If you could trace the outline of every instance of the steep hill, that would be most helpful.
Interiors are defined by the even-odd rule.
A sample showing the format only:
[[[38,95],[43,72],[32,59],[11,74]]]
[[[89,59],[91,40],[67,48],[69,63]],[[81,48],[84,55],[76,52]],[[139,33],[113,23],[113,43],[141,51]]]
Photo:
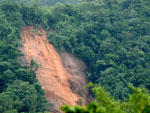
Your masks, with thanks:
[[[84,105],[86,104],[87,90],[83,89],[86,83],[86,81],[84,75],[81,71],[85,71],[87,69],[85,68],[81,69],[75,67],[79,67],[76,65],[82,65],[80,66],[85,67],[83,63],[75,58],[74,58],[69,54],[61,54],[64,59],[64,64],[66,67],[66,69],[64,68],[63,63],[61,58],[52,45],[48,43],[46,36],[46,32],[42,29],[36,31],[36,33],[32,32],[34,31],[33,27],[29,26],[25,26],[21,31],[22,42],[23,42],[25,55],[28,61],[32,60],[33,59],[38,63],[40,67],[38,70],[36,75],[43,89],[45,90],[47,99],[49,101],[53,104],[55,109],[58,110],[60,106],[64,104],[75,105],[82,100],[82,104]],[[70,74],[67,70],[73,70]]]

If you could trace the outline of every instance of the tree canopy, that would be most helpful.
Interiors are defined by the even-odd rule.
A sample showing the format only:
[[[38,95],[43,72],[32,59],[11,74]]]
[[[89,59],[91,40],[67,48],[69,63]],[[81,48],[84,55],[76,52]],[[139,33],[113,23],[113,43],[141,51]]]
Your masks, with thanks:
[[[96,97],[96,100],[88,105],[84,107],[78,106],[73,107],[66,105],[61,107],[62,111],[64,111],[66,113],[150,113],[150,96],[145,88],[136,88],[132,86],[130,86],[130,88],[132,91],[132,93],[126,101],[115,100],[104,88],[99,85],[100,86],[93,86],[92,89]]]
[[[149,71],[150,61],[149,56],[150,48],[149,44],[150,36],[150,18],[149,20],[150,12],[150,0],[136,0],[132,1],[126,0],[96,0],[94,1],[89,1],[74,5],[70,4],[57,4],[51,11],[48,21],[51,31],[48,35],[49,40],[55,47],[59,51],[68,51],[72,53],[81,59],[87,64],[89,71],[87,74],[88,80],[95,83],[99,83],[107,89],[115,98],[124,100],[123,99],[127,98],[130,91],[128,87],[129,84],[132,84],[136,87],[143,86],[149,89],[150,87],[150,75]]]
[[[18,47],[21,47],[19,31],[24,25],[34,25],[35,28],[41,26],[46,29],[49,42],[52,43],[58,52],[65,51],[72,53],[76,56],[81,59],[87,64],[89,72],[87,73],[88,81],[91,81],[96,84],[101,84],[115,99],[119,99],[122,101],[130,98],[131,91],[128,85],[131,84],[136,87],[144,86],[146,88],[150,91],[150,20],[150,0],[84,0],[80,4],[58,3],[53,6],[48,6],[48,1],[52,5],[59,1],[54,2],[45,0],[40,4],[33,0],[1,0],[0,7],[0,109],[2,113],[9,112],[45,112],[47,103],[43,92],[35,76],[36,66],[32,60],[30,67],[22,66],[19,61],[18,58],[21,54]],[[120,109],[120,102],[118,103],[116,109]],[[99,103],[93,104],[95,106],[99,109]],[[34,94],[33,104],[30,99]],[[139,109],[146,109],[140,104]],[[22,100],[21,95],[28,96]],[[136,108],[133,103],[129,101],[134,108]],[[142,97],[149,101],[148,96],[146,97]],[[101,110],[106,110],[105,105]],[[7,98],[7,103],[3,100]],[[17,94],[20,90],[21,94]],[[143,95],[143,91],[139,94]],[[112,100],[112,102],[116,103],[116,101]],[[21,85],[19,87],[15,84]],[[142,100],[144,105],[145,107],[144,101]],[[29,104],[34,106],[29,106]],[[121,108],[125,113],[126,112]]]
[[[23,6],[19,3],[11,0],[5,0],[1,2],[0,7],[0,113],[18,113],[22,112],[27,113],[31,113],[44,112],[48,110],[48,103],[45,97],[45,94],[35,77],[35,70],[36,64],[31,61],[31,65],[30,67],[24,66],[20,64],[19,57],[22,55],[19,49],[20,46],[21,48],[20,34],[19,34],[21,27],[23,27],[26,23],[30,23],[32,19],[29,14],[25,12],[23,14],[23,11],[27,8],[31,9],[26,11],[33,13],[35,9],[32,10],[32,8],[28,6]],[[24,21],[23,16],[29,17],[28,18],[28,20]]]

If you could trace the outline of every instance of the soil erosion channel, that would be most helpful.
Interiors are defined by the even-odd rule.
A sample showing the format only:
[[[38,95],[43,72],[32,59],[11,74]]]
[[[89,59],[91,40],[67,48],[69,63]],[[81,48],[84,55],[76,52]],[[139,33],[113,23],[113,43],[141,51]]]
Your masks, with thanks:
[[[48,102],[49,101],[53,104],[55,109],[58,110],[60,106],[64,105],[62,104],[76,105],[77,103],[78,102],[82,100],[82,104],[85,105],[86,103],[87,91],[83,88],[86,83],[85,75],[82,72],[86,70],[86,68],[84,64],[70,54],[66,53],[62,54],[62,60],[61,58],[54,48],[48,41],[46,37],[46,31],[42,29],[36,31],[36,33],[33,32],[34,30],[32,26],[25,26],[21,31],[22,43],[23,41],[24,48],[22,48],[25,56],[24,56],[27,60],[29,63],[31,59],[34,59],[40,66],[36,74],[37,78],[39,81],[42,87],[45,91]],[[84,67],[83,70],[79,67]]]

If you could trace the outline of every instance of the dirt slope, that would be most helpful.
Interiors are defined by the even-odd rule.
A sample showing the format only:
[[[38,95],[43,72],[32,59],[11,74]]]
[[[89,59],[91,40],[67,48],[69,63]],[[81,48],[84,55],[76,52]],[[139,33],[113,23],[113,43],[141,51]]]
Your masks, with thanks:
[[[75,58],[69,54],[65,53],[66,54],[62,54],[63,61],[63,63],[61,58],[52,45],[48,43],[46,36],[46,32],[42,29],[36,31],[36,33],[33,33],[33,29],[34,30],[32,26],[25,26],[21,31],[21,35],[23,44],[24,46],[24,51],[23,49],[26,58],[28,62],[33,58],[40,66],[38,70],[36,75],[43,89],[45,90],[46,94],[47,100],[54,104],[54,107],[57,111],[61,105],[65,104],[74,105],[81,100],[83,105],[86,104],[87,91],[83,89],[83,88],[86,83],[86,81],[84,75],[81,71],[86,70],[85,65]],[[84,67],[83,70],[79,70],[82,68],[76,68],[80,65],[82,66],[80,67]]]

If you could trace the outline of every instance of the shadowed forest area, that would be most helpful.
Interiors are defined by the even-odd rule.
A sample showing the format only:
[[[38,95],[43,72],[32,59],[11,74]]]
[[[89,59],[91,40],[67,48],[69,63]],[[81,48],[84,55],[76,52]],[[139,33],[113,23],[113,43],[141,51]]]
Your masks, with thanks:
[[[39,0],[39,3],[35,0],[0,0],[0,113],[15,113],[22,112],[29,113],[44,112],[50,109],[51,104],[47,102],[42,89],[35,77],[35,73],[39,66],[32,60],[31,61],[30,66],[24,66],[20,64],[19,59],[21,53],[18,48],[22,46],[20,35],[19,33],[21,28],[26,25],[33,25],[35,29],[42,27],[47,31],[47,36],[50,43],[55,47],[58,52],[64,52],[66,51],[71,53],[85,62],[88,67],[88,71],[86,74],[88,81],[95,84],[90,90],[92,95],[97,97],[97,101],[95,103],[85,107],[67,107],[61,108],[68,113],[150,113],[150,98],[149,94],[150,88],[150,1],[148,0],[84,0],[79,2],[70,0],[67,4],[66,0],[58,1]],[[108,91],[112,97],[108,96]],[[98,111],[90,111],[94,109]],[[134,87],[139,87],[142,89],[136,88]],[[61,2],[63,3],[56,3]]]

